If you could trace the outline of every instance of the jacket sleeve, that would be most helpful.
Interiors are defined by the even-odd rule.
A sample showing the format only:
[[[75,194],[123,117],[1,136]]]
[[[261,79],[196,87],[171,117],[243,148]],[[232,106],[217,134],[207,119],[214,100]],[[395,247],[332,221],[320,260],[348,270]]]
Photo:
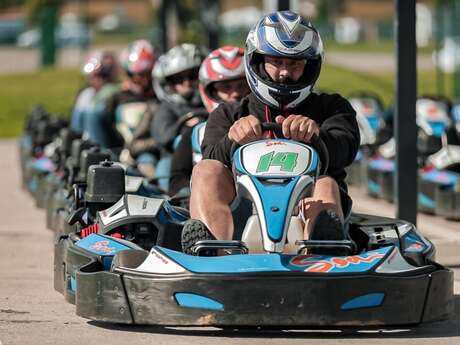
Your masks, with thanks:
[[[119,105],[119,94],[117,93],[110,97],[105,101],[105,105],[103,115],[104,122],[107,124],[115,124],[116,120],[116,110]]]
[[[85,108],[94,96],[94,91],[90,87],[80,90],[75,99],[74,102],[71,113],[71,117],[70,128],[80,131],[84,131],[84,118],[83,120]]]
[[[227,166],[231,166],[231,156],[232,142],[228,137],[229,130],[233,122],[229,113],[232,110],[224,105],[221,105],[210,114],[207,123],[204,138],[201,147],[204,159],[212,159],[220,161]]]
[[[150,128],[153,120],[154,114],[158,111],[158,106],[155,104],[149,104],[147,111],[144,114],[133,134],[133,138],[130,144],[129,148],[131,155],[135,158],[140,154],[144,152],[157,153],[157,145],[155,141],[150,134]]]
[[[179,192],[183,188],[189,186],[193,167],[193,154],[192,149],[191,136],[192,130],[190,129],[183,134],[180,144],[174,152],[172,158],[171,173],[169,191],[170,195],[174,195]]]
[[[360,137],[359,128],[356,119],[356,113],[348,101],[340,96],[334,95],[332,99],[326,106],[326,112],[329,116],[322,123],[320,127],[320,136],[327,146],[330,158],[329,167],[333,170],[343,169],[352,163],[358,151],[360,143]]]
[[[177,130],[175,125],[176,121],[176,116],[172,113],[171,109],[164,104],[159,107],[158,111],[155,115],[152,122],[151,131],[152,138],[158,143],[158,145],[169,150],[177,134]]]

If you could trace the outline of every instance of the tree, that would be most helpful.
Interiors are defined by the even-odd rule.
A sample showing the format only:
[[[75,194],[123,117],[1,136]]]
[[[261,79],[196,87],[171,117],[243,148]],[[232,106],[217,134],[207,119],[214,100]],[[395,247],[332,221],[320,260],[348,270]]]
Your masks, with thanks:
[[[14,6],[19,6],[24,4],[25,0],[1,0],[0,3],[0,9],[2,9]]]
[[[62,0],[26,0],[25,2],[29,21],[32,23],[37,23],[40,19],[41,11],[47,8],[54,8],[57,10],[61,7],[64,1]]]

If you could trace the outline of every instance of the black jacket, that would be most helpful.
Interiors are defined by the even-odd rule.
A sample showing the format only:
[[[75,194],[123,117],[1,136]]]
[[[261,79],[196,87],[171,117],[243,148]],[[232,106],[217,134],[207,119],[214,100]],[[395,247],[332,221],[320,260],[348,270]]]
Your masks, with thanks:
[[[206,112],[201,103],[197,105],[187,104],[174,104],[167,101],[163,101],[154,117],[150,131],[153,138],[162,150],[162,154],[169,154],[173,152],[173,143],[175,139],[182,131],[177,125],[179,119],[188,113],[197,111]],[[181,129],[185,131],[185,126]]]
[[[277,115],[304,115],[316,121],[320,127],[320,136],[328,148],[330,159],[328,175],[334,178],[341,186],[345,186],[344,181],[346,174],[344,168],[352,163],[357,153],[360,143],[360,137],[358,125],[356,121],[356,114],[349,102],[338,94],[320,94],[312,93],[307,99],[296,108],[289,110],[289,114],[282,114],[278,109],[268,108],[273,123]],[[228,131],[232,124],[240,118],[251,114],[257,117],[261,122],[265,122],[265,105],[251,93],[237,105],[223,104],[211,113],[208,120],[202,146],[203,158],[219,160],[227,166],[231,166],[231,154],[232,142],[228,137]]]
[[[192,135],[192,128],[187,128],[182,135],[181,142],[173,153],[171,167],[171,174],[169,188],[169,194],[174,195],[179,192],[183,188],[189,186],[193,167],[193,155],[191,133]]]

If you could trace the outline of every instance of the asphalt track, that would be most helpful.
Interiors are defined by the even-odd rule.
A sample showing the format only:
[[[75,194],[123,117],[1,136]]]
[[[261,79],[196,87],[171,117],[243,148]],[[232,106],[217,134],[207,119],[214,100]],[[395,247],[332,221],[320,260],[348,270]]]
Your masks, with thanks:
[[[33,200],[25,191],[21,190],[16,141],[0,141],[0,252],[0,345],[75,344],[124,344],[148,345],[175,344],[271,344],[369,344],[460,344],[460,237],[460,224],[425,216],[419,218],[422,230],[437,243],[440,260],[456,267],[456,312],[453,320],[423,325],[413,328],[405,327],[369,329],[313,329],[284,331],[255,329],[235,331],[224,331],[212,328],[171,328],[107,325],[82,319],[75,315],[74,306],[65,302],[62,296],[53,290],[53,234],[45,228],[45,213],[35,208]],[[366,198],[358,191],[352,190],[357,209],[362,211],[373,210],[381,214],[390,214],[394,211],[390,204]]]

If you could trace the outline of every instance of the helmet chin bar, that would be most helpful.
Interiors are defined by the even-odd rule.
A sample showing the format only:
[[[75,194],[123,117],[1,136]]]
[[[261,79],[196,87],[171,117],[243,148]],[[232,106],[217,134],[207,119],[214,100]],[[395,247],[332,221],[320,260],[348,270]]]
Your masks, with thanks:
[[[310,85],[303,88],[290,90],[285,90],[284,92],[280,92],[280,90],[270,86],[263,82],[262,80],[258,79],[257,82],[257,86],[253,86],[251,82],[250,85],[251,89],[260,101],[265,104],[271,107],[279,109],[292,108],[296,107],[308,97],[311,93],[313,86],[314,85]]]

